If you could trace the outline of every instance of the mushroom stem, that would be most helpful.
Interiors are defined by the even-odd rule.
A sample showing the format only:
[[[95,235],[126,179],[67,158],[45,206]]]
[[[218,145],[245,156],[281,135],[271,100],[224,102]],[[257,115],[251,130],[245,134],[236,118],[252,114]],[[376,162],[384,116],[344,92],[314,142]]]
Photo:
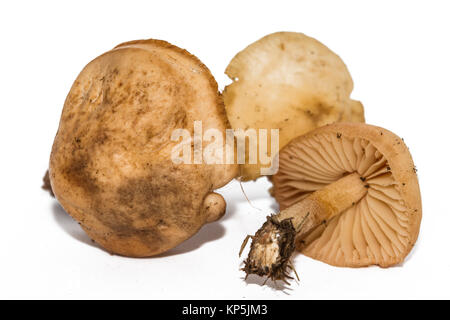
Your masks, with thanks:
[[[363,180],[358,173],[352,173],[340,179],[313,193],[306,198],[274,215],[270,216],[252,238],[252,243],[248,257],[244,262],[245,266],[243,270],[248,274],[256,274],[260,276],[266,276],[274,280],[284,280],[289,277],[287,273],[288,264],[295,247],[295,241],[299,241],[307,235],[318,226],[330,220],[358,202],[367,192],[367,187]]]
[[[352,173],[321,189],[314,192],[306,198],[299,202],[283,210],[276,216],[279,221],[290,218],[297,233],[295,238],[302,238],[319,225],[328,221],[332,218],[341,213],[359,201],[367,192],[367,188],[363,180],[358,173]]]

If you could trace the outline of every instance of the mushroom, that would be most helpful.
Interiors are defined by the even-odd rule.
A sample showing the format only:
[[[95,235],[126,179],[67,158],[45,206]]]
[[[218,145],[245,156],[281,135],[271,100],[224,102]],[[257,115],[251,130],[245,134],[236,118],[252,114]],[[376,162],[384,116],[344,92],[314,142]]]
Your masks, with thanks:
[[[284,280],[288,277],[287,268],[294,268],[289,261],[295,247],[303,254],[335,266],[350,267],[360,267],[372,265],[388,267],[402,262],[413,246],[418,236],[421,218],[421,197],[415,167],[408,149],[401,138],[382,128],[364,124],[343,123],[324,126],[291,141],[279,154],[280,170],[273,177],[273,193],[280,206],[280,213],[268,217],[262,228],[252,237],[252,245],[243,270],[248,274],[252,273],[278,280]]]
[[[192,138],[194,130],[194,121],[201,121],[203,130],[214,129],[223,134],[229,125],[217,84],[210,72],[197,58],[184,50],[160,40],[144,40],[124,43],[93,60],[83,70],[74,83],[66,99],[58,131],[52,149],[49,172],[51,187],[57,199],[67,212],[76,220],[92,239],[112,253],[135,257],[152,256],[169,250],[195,234],[205,223],[217,220],[225,213],[226,204],[222,196],[213,192],[227,183],[237,175],[237,165],[214,163],[174,163],[171,153],[180,142],[172,140],[174,129],[184,129]],[[193,155],[197,150],[193,148],[196,143],[194,135],[194,141],[186,145]]]
[[[322,43],[301,33],[291,32],[277,32],[266,36],[253,43],[235,55],[227,67],[225,72],[233,81],[230,85],[226,86],[223,93],[227,115],[233,129],[279,129],[279,143],[280,149],[294,138],[321,126],[335,122],[364,122],[364,110],[361,103],[350,98],[353,87],[353,80],[342,59]],[[261,169],[267,166],[260,158],[255,164],[248,160],[240,166],[241,180],[253,180],[261,176]]]

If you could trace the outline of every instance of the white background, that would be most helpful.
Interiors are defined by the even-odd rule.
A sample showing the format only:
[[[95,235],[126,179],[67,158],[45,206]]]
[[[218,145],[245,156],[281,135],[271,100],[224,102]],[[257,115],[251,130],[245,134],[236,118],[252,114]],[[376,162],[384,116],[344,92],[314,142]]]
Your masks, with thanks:
[[[450,99],[450,8],[447,1],[291,1],[257,2],[229,1],[120,1],[14,1],[0,3],[0,166],[0,298],[265,298],[285,299],[342,298],[450,298],[450,217],[449,213],[450,185],[449,133]],[[254,232],[269,213],[276,209],[275,201],[268,194],[269,183],[264,179],[243,185],[255,209],[247,203],[237,182],[231,183],[221,190],[228,203],[227,216],[219,222],[205,226],[197,235],[166,254],[155,258],[135,259],[112,256],[92,244],[73,220],[40,188],[65,97],[79,71],[92,59],[123,41],[150,38],[164,39],[197,55],[211,70],[222,89],[229,81],[223,72],[232,57],[247,45],[265,35],[277,31],[298,31],[317,38],[341,56],[348,66],[355,83],[353,98],[361,100],[365,106],[367,122],[387,128],[405,138],[417,166],[423,201],[423,218],[419,240],[403,265],[387,269],[373,267],[360,269],[336,268],[300,255],[295,256],[295,265],[302,281],[280,291],[273,286],[260,286],[261,281],[253,277],[244,283],[237,252],[245,235]]]

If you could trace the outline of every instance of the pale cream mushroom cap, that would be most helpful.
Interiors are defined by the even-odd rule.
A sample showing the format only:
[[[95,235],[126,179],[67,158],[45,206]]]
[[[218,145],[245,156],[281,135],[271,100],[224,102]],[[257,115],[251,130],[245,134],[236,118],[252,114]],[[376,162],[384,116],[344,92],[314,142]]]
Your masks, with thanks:
[[[340,57],[320,42],[301,33],[289,32],[277,32],[266,36],[251,44],[232,59],[225,72],[234,81],[226,87],[223,94],[227,115],[233,129],[274,129],[279,129],[279,143],[281,148],[294,138],[326,124],[343,121],[348,122],[364,122],[364,111],[361,103],[350,98],[353,87],[353,81],[346,66]],[[261,163],[251,164],[248,160],[240,167],[242,180],[250,180],[258,178],[261,174],[260,167],[267,167]]]

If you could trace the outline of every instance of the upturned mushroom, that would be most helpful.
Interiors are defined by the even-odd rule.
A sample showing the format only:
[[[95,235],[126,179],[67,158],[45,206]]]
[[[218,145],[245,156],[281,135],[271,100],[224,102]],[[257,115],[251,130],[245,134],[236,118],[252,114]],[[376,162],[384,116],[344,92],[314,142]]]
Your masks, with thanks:
[[[291,141],[279,154],[280,171],[273,177],[273,193],[282,210],[277,214],[270,216],[252,238],[251,248],[243,270],[248,274],[255,274],[277,280],[289,279],[287,268],[293,268],[290,259],[295,247],[303,254],[335,266],[358,267],[373,265],[388,267],[402,262],[411,250],[418,236],[421,218],[421,198],[415,167],[408,149],[401,138],[382,128],[364,124],[345,123],[324,126]]]
[[[226,204],[221,195],[212,192],[234,178],[238,172],[235,164],[197,164],[175,163],[171,161],[173,148],[180,142],[172,140],[173,129],[185,129],[192,136],[195,121],[201,121],[204,131],[213,128],[224,134],[229,125],[217,84],[207,67],[186,51],[161,40],[144,40],[124,43],[93,60],[83,70],[75,81],[66,99],[57,134],[52,149],[49,172],[51,187],[57,199],[67,212],[77,221],[90,237],[110,252],[126,256],[143,257],[155,255],[171,249],[197,232],[203,224],[216,220],[225,213]],[[195,152],[194,145],[198,142],[194,141],[186,146]]]

